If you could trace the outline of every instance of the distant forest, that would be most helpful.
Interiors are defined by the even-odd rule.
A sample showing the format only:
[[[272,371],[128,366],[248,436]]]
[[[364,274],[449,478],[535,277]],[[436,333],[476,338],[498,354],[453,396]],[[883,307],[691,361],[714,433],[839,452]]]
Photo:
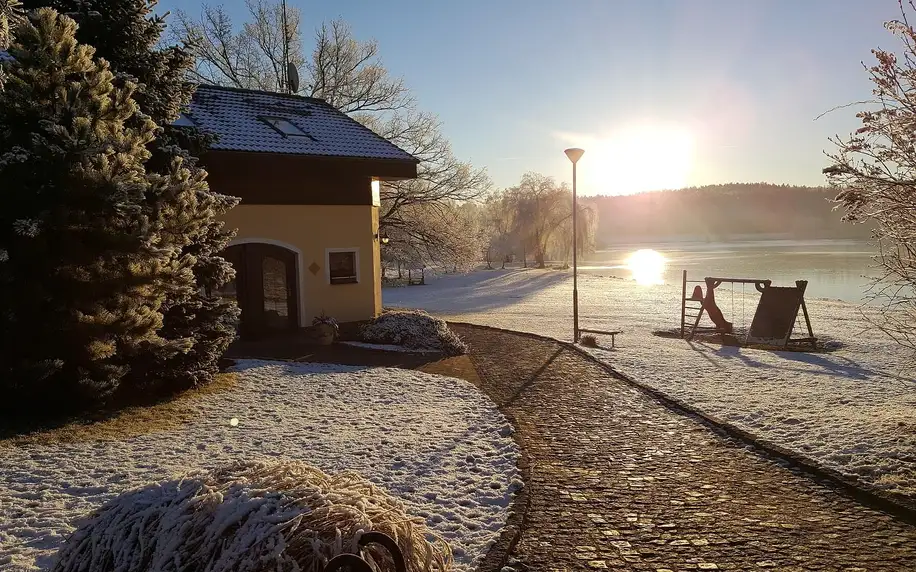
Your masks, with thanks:
[[[657,191],[625,196],[597,196],[583,200],[596,207],[597,215],[596,246],[630,241],[705,240],[711,241],[748,238],[787,238],[804,239],[827,238],[869,238],[870,227],[842,222],[842,211],[834,209],[837,190],[824,187],[806,187],[760,183],[736,183],[694,187],[673,191]]]

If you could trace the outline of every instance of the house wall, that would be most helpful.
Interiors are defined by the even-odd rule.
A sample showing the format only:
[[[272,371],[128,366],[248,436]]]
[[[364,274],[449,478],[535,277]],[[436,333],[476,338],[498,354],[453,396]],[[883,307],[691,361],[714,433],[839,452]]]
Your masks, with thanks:
[[[265,242],[287,247],[297,253],[297,271],[299,282],[299,317],[301,326],[310,325],[313,318],[323,312],[341,322],[368,319],[381,312],[381,292],[379,243],[375,238],[378,228],[378,207],[370,205],[286,205],[240,204],[224,215],[223,219],[229,228],[237,228],[237,234],[232,244],[248,242]],[[330,284],[326,258],[328,249],[351,249],[358,250],[359,282],[354,284]],[[314,263],[318,270],[310,268]]]
[[[373,179],[386,178],[386,174],[401,173],[402,178],[416,178],[416,163],[393,164],[377,161],[369,162],[352,159],[321,159],[313,157],[274,155],[262,153],[251,153],[212,151],[201,156],[201,164],[208,170],[208,181],[211,188],[221,193],[241,198],[244,204],[372,205],[374,201],[369,182]]]

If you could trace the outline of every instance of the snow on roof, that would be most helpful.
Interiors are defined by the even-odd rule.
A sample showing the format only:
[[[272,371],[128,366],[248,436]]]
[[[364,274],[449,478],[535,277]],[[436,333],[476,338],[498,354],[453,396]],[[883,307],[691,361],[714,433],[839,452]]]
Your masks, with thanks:
[[[204,131],[218,136],[218,141],[210,147],[215,150],[223,150],[334,157],[347,157],[418,162],[414,157],[330,105],[319,99],[276,93],[206,85],[199,85],[184,116]]]

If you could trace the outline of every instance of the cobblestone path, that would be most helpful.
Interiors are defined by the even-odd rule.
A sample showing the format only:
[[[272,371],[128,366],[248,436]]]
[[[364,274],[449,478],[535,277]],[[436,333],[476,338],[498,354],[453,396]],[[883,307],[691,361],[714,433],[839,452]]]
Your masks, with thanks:
[[[877,511],[714,432],[690,418],[671,411],[577,353],[551,341],[457,325],[454,329],[467,341],[484,390],[516,424],[520,441],[527,455],[530,474],[526,482],[529,506],[512,556],[514,569],[537,571],[622,569],[659,572],[688,570],[795,571],[916,571],[916,527]]]

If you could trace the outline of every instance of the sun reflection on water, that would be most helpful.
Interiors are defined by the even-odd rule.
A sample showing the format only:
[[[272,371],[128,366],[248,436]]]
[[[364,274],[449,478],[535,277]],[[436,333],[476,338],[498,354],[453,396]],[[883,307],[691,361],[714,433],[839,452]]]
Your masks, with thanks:
[[[639,284],[644,285],[664,284],[664,274],[666,263],[665,257],[660,253],[651,249],[640,249],[629,256],[627,260],[627,268],[631,271],[633,279]]]

